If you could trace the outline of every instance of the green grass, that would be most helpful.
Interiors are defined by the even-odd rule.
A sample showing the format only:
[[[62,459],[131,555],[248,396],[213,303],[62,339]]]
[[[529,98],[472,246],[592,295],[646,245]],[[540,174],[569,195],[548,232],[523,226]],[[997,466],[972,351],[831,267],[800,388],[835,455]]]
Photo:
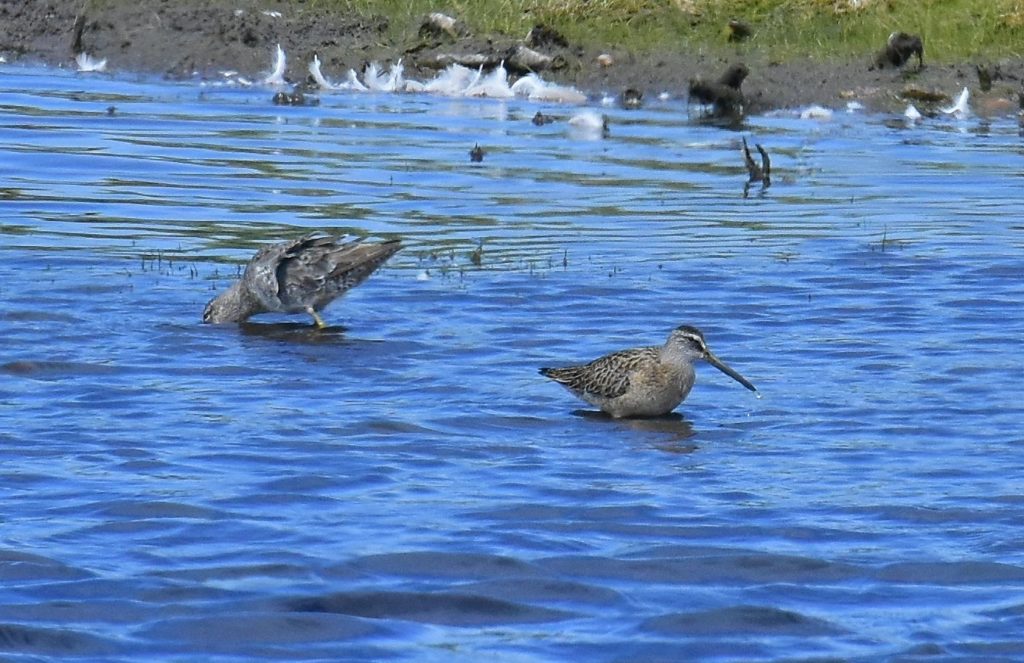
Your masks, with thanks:
[[[880,49],[889,33],[898,29],[923,36],[927,62],[949,62],[973,58],[1021,57],[1024,51],[1024,0],[860,0],[859,8],[850,7],[858,0],[410,0],[308,0],[308,6],[328,5],[366,16],[385,15],[390,19],[390,39],[398,43],[414,40],[420,23],[429,12],[440,11],[463,21],[474,35],[497,34],[521,38],[538,22],[561,31],[571,42],[595,48],[620,48],[640,53],[670,50],[693,51],[726,50],[757,51],[774,60],[802,57],[859,57]],[[733,17],[747,21],[756,31],[752,39],[739,46],[727,43],[725,25]]]

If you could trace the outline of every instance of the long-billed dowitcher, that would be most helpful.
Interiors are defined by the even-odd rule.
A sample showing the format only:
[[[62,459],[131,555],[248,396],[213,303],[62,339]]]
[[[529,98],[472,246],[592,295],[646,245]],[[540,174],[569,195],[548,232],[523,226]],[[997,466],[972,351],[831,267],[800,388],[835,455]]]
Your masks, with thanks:
[[[248,264],[241,279],[208,303],[203,313],[203,322],[210,323],[243,322],[253,315],[266,312],[305,312],[312,316],[318,328],[327,326],[317,313],[336,298],[358,285],[401,248],[398,239],[377,243],[364,243],[359,240],[340,242],[339,238],[312,233],[297,239],[261,248]]]
[[[706,361],[750,390],[757,391],[753,384],[716,357],[707,346],[702,333],[693,326],[683,325],[673,330],[664,345],[626,349],[603,356],[587,364],[560,368],[541,368],[540,373],[563,385],[576,396],[616,418],[627,417],[654,417],[669,413],[686,398],[695,381],[694,361],[700,360]]]

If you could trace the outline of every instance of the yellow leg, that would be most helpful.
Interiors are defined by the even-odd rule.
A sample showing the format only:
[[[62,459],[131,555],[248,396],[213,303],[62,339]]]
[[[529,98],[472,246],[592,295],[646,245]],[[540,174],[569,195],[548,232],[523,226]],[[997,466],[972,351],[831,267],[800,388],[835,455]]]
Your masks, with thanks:
[[[310,307],[306,311],[314,318],[315,326],[319,329],[323,329],[327,327],[327,325],[314,309]]]

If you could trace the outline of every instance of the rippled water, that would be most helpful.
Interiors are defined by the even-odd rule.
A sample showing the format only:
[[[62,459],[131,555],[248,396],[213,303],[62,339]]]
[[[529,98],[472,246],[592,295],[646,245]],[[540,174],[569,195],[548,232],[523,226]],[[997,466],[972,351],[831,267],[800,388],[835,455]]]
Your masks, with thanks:
[[[0,641],[5,660],[223,660],[638,661],[803,659],[1020,660],[1024,655],[1024,415],[1019,389],[1024,372],[1024,151],[1015,120],[928,120],[913,129],[889,118],[840,113],[825,123],[785,115],[753,118],[739,131],[703,125],[673,100],[633,113],[610,108],[610,138],[577,136],[562,122],[537,128],[528,121],[538,109],[564,117],[574,109],[517,102],[338,93],[302,109],[273,107],[268,92],[7,67],[0,72]],[[259,317],[243,327],[200,325],[203,304],[232,280],[256,247],[314,228],[404,239],[407,249],[325,314],[332,328],[316,334],[302,317]],[[760,387],[761,400],[706,365],[678,417],[615,422],[590,413],[535,368],[589,359],[620,347],[657,343],[682,322],[700,326],[715,352]],[[773,156],[774,184],[744,197],[740,136],[765,144]],[[467,152],[477,142],[488,151],[482,164],[470,163]]]

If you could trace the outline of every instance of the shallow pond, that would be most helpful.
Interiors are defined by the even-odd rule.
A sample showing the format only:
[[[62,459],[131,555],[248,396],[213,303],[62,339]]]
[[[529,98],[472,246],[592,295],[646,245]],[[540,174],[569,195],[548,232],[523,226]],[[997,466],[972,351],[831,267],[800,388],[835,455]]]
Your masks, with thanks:
[[[610,136],[581,135],[566,126],[572,107],[411,95],[334,93],[312,107],[274,107],[268,91],[8,67],[0,69],[0,517],[0,649],[7,659],[175,660],[660,661],[686,660],[1024,658],[1024,359],[1024,149],[1016,120],[930,119],[909,127],[900,119],[838,111],[830,121],[802,121],[792,114],[750,118],[742,128],[710,127],[673,99],[634,112],[609,107]],[[261,245],[317,229],[404,240],[406,248],[367,282],[325,311],[330,328],[316,333],[303,316],[261,316],[242,326],[201,325],[202,307]],[[579,362],[624,347],[659,343],[683,322],[701,327],[714,351],[759,387],[760,399],[706,365],[676,417],[619,422],[599,416],[536,372],[539,366]],[[773,157],[773,185],[745,193],[740,137],[765,145]],[[562,119],[540,128],[529,122],[538,109]],[[482,164],[468,158],[475,143],[487,150]]]

